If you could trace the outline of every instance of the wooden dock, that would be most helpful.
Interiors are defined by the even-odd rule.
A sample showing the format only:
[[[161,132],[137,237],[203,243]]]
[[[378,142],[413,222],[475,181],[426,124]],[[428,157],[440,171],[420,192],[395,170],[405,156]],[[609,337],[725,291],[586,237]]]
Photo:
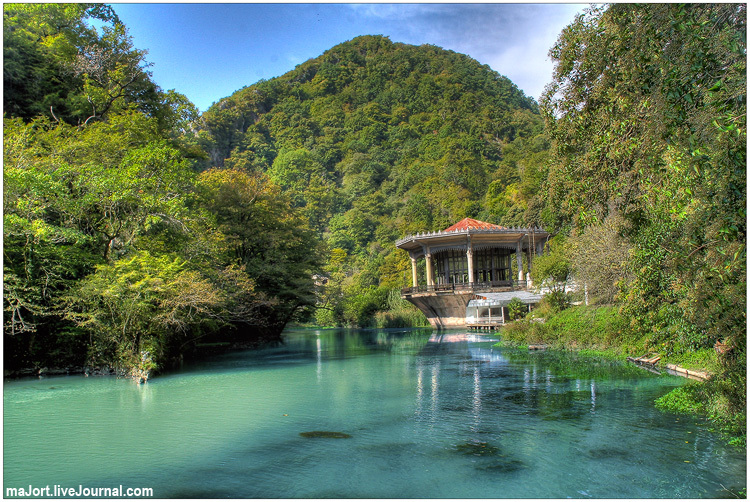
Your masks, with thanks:
[[[467,323],[467,328],[471,330],[496,330],[501,328],[505,323],[501,321],[482,321],[484,322]]]
[[[627,360],[637,364],[643,366],[653,367],[660,361],[661,357],[657,355],[648,356],[647,354],[643,356],[634,358],[635,357],[627,357]]]
[[[673,364],[667,363],[665,366],[670,373],[680,376],[682,376],[696,380],[705,381],[711,378],[711,375],[705,372],[698,371],[686,369]]]
[[[711,375],[705,372],[687,369],[667,362],[664,367],[668,373],[675,375],[693,379],[701,381],[705,381],[711,378]],[[655,373],[661,374],[657,365],[662,357],[655,355],[645,355],[640,357],[627,357],[627,360]]]

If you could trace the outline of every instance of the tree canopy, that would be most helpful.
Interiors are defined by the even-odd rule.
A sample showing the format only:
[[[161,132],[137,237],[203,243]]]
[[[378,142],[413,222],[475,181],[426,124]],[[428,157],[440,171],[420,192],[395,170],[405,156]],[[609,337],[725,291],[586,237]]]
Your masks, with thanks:
[[[86,4],[5,4],[4,13],[5,60],[4,197],[4,322],[6,367],[109,365],[141,372],[166,365],[211,336],[244,342],[277,335],[284,325],[315,302],[314,274],[319,268],[318,244],[304,215],[267,175],[227,169],[198,172],[197,165],[206,155],[191,135],[190,123],[197,119],[196,108],[176,91],[163,91],[151,81],[144,50],[135,49],[113,10],[109,6]],[[88,25],[90,18],[107,22],[100,34]]]

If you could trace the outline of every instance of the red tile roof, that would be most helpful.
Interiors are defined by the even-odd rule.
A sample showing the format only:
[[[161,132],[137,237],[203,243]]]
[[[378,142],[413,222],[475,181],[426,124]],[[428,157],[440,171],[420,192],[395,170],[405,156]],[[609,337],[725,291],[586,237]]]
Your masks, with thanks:
[[[475,229],[488,230],[502,230],[507,228],[501,226],[480,221],[470,218],[464,218],[464,219],[453,225],[449,227],[444,230],[446,232],[461,230]]]

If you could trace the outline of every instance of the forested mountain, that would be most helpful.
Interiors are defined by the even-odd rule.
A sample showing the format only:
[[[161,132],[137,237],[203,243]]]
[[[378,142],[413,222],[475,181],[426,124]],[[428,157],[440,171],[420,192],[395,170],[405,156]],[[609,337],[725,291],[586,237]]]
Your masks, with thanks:
[[[145,50],[135,48],[113,9],[97,4],[5,4],[4,9],[4,319],[6,368],[110,364],[143,373],[177,358],[198,343],[214,340],[248,341],[275,334],[291,319],[330,325],[418,324],[425,319],[395,291],[407,282],[408,262],[394,250],[393,242],[405,233],[443,228],[467,215],[509,225],[538,221],[538,191],[547,147],[537,105],[505,78],[467,57],[435,47],[395,44],[383,37],[365,36],[340,45],[280,77],[243,88],[199,116],[194,106],[178,92],[161,90],[151,79]],[[93,18],[105,24],[98,32],[88,25]]]
[[[427,45],[417,47],[393,42],[383,36],[363,36],[337,46],[280,77],[249,86],[213,105],[198,121],[198,144],[211,155],[204,165],[267,173],[292,198],[327,245],[326,292],[327,308],[319,309],[317,320],[324,324],[366,325],[373,322],[372,315],[383,308],[388,290],[407,284],[407,258],[396,252],[393,242],[403,235],[420,231],[441,230],[467,216],[505,225],[540,224],[540,191],[548,145],[536,102],[522,93],[511,81],[464,55]]]

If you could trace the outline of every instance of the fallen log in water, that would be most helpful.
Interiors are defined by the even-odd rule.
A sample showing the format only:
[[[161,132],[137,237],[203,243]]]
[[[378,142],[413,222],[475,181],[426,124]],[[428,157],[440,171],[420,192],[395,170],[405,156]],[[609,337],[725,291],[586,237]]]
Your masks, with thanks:
[[[533,345],[529,345],[528,348],[530,350],[545,350],[547,349],[547,345],[543,344],[537,344]]]
[[[710,379],[711,375],[708,373],[694,370],[690,370],[673,364],[667,363],[666,366],[667,369],[674,374],[703,381]]]
[[[637,358],[631,357],[627,357],[627,361],[633,362],[640,365],[653,367],[660,361],[661,357],[657,355],[658,356],[653,356],[649,357],[645,355]]]
[[[686,369],[674,364],[666,363],[664,366],[669,373],[676,375],[703,381],[710,379],[711,375],[708,373],[700,371]],[[626,357],[627,361],[637,364],[643,368],[653,372],[658,373],[657,369],[657,365],[661,358],[659,355],[645,355],[640,357]]]

